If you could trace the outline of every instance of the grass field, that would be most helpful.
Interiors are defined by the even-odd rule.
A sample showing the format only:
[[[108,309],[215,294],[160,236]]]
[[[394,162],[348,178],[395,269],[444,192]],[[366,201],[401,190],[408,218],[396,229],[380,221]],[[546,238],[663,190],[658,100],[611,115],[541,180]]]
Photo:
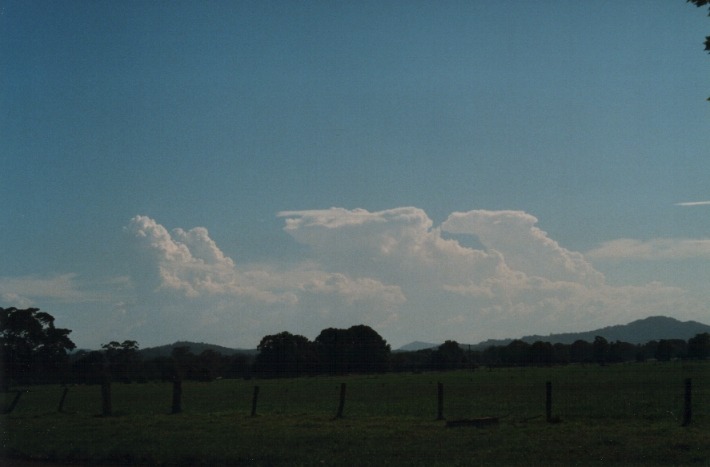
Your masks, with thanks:
[[[662,465],[710,465],[710,363],[662,363],[464,371],[442,373],[363,375],[272,380],[222,380],[209,383],[183,383],[183,413],[170,416],[172,386],[166,383],[112,384],[113,417],[101,417],[101,398],[99,386],[74,386],[69,389],[63,413],[56,412],[63,389],[58,386],[29,387],[12,414],[0,416],[0,439],[4,458],[93,463],[296,465]],[[486,428],[447,428],[444,421],[437,421],[437,382],[444,386],[444,416],[449,420],[488,416],[501,417],[498,425]],[[693,419],[690,427],[681,427],[684,378],[693,380]],[[561,419],[559,423],[545,422],[545,381],[552,382],[553,414]],[[348,385],[343,419],[334,419],[342,382]],[[253,386],[260,386],[257,417],[250,417]],[[1,406],[7,406],[13,393],[2,395]]]

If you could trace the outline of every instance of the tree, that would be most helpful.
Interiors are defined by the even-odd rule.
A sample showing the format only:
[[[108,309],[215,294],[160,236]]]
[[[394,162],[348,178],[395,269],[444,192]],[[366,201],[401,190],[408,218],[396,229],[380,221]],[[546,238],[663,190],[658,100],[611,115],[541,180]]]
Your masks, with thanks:
[[[697,7],[701,7],[710,5],[710,1],[708,0],[687,0],[688,3],[691,3],[697,6]],[[710,54],[710,36],[706,36],[704,44],[705,46],[705,50],[709,52]],[[709,7],[708,11],[708,16],[710,16],[710,7]]]
[[[138,374],[140,370],[141,358],[138,352],[139,346],[137,342],[133,340],[125,340],[121,343],[115,341],[102,345],[105,353],[112,379],[116,381],[126,382],[130,382],[138,378]]]
[[[194,376],[196,380],[205,382],[212,381],[221,375],[226,364],[225,360],[221,354],[211,349],[205,349],[196,357],[196,373]]]
[[[606,365],[609,355],[609,351],[610,347],[608,341],[604,337],[600,336],[596,336],[592,345],[593,351],[594,361],[601,365]]]
[[[698,7],[702,7],[710,5],[710,1],[708,0],[687,0],[688,3],[691,3]],[[709,51],[707,52],[710,53],[710,36],[706,36],[705,39],[704,45],[705,47],[705,51]],[[708,16],[710,16],[710,6],[708,9]],[[706,100],[710,101],[710,97]]]
[[[571,357],[570,346],[560,343],[556,343],[552,345],[552,359],[555,364],[560,364],[565,365],[571,362]]]
[[[687,349],[687,354],[689,358],[698,359],[705,359],[710,357],[710,333],[704,333],[698,334],[692,338],[689,339]]]
[[[346,329],[329,328],[322,331],[315,340],[315,344],[322,370],[330,374],[342,374],[350,372],[358,372],[365,373],[386,371],[389,365],[390,347],[382,337],[370,327],[363,325],[357,325]]]
[[[74,383],[89,384],[101,384],[105,369],[106,364],[105,353],[98,351],[81,351],[73,355],[73,362],[71,366],[72,380]]]
[[[594,352],[593,351],[593,345],[586,341],[580,339],[571,344],[569,349],[570,353],[570,361],[577,363],[588,363],[593,361]]]
[[[314,341],[322,371],[329,374],[344,374],[348,372],[350,361],[350,340],[348,331],[344,329],[328,328],[321,331]]]
[[[502,349],[501,356],[503,364],[510,366],[526,366],[530,360],[530,344],[519,339],[512,341]]]
[[[68,337],[72,330],[54,327],[55,318],[46,312],[40,312],[38,308],[19,309],[14,308],[0,308],[0,345],[1,361],[0,375],[5,386],[11,380],[23,382],[58,380],[68,361],[67,352],[75,348],[75,344]]]
[[[663,339],[659,341],[654,354],[655,358],[660,361],[668,361],[677,358],[685,357],[687,353],[687,342],[680,339]]]
[[[466,360],[464,352],[456,341],[451,340],[447,340],[434,351],[431,356],[432,360],[432,368],[439,370],[444,370],[457,369],[463,367]]]
[[[357,325],[351,327],[347,330],[349,338],[349,345],[351,346],[350,357],[350,371],[367,373],[372,372],[383,372],[388,369],[390,352],[390,346],[378,333],[368,326],[364,325]]]
[[[551,366],[553,362],[553,347],[550,342],[536,341],[531,345],[530,350],[530,360],[533,365],[538,366]]]
[[[317,367],[317,359],[314,345],[305,336],[295,335],[285,331],[278,334],[265,336],[257,347],[259,351],[255,361],[255,370],[263,375],[276,377],[297,376],[302,374],[313,373]]]
[[[671,341],[663,339],[659,341],[654,357],[659,361],[668,361],[672,358],[673,354],[673,347]]]

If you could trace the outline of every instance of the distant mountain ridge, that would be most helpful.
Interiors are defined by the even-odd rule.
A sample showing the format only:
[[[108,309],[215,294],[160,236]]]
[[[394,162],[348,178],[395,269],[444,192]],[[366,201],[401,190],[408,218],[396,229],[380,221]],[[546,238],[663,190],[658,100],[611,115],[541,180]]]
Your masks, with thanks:
[[[414,341],[399,348],[393,351],[397,352],[408,352],[428,349],[438,347],[440,344],[431,343],[419,341]]]
[[[528,343],[539,341],[554,343],[571,344],[580,339],[591,343],[596,336],[602,336],[610,342],[621,341],[633,344],[644,344],[652,340],[671,339],[678,339],[687,340],[700,333],[710,333],[710,326],[696,321],[680,321],[674,318],[663,316],[654,316],[637,320],[627,324],[610,326],[590,331],[571,333],[562,333],[546,335],[529,335],[518,339]],[[226,356],[240,354],[253,356],[259,352],[255,349],[243,349],[231,348],[213,344],[184,341],[179,341],[170,344],[142,349],[138,352],[146,359],[169,356],[175,347],[188,347],[190,352],[197,355],[206,350],[210,350]],[[419,341],[414,341],[393,351],[397,352],[409,352],[439,347],[440,344]],[[471,350],[482,350],[491,346],[504,346],[517,339],[490,339],[471,346]]]
[[[230,356],[238,354],[253,355],[257,353],[257,349],[240,349],[230,348],[214,344],[200,343],[185,341],[177,341],[176,343],[142,349],[138,351],[144,358],[148,359],[171,356],[173,349],[180,347],[187,347],[191,353],[198,355],[206,350],[210,350],[226,356]]]
[[[644,344],[650,341],[665,339],[678,339],[687,340],[700,333],[710,333],[710,326],[696,321],[681,321],[674,318],[663,316],[654,316],[637,320],[627,324],[610,326],[590,331],[571,333],[562,333],[546,335],[528,335],[518,339],[531,344],[538,341],[567,344],[571,344],[578,340],[592,342],[596,336],[604,337],[608,342],[620,341],[635,344]],[[517,339],[491,339],[470,346],[472,350],[482,350],[491,346],[504,346]],[[441,344],[431,344],[420,342],[413,342],[396,350],[400,351],[413,351],[436,347]]]
[[[604,337],[608,342],[620,341],[635,344],[644,344],[650,341],[665,339],[678,339],[687,340],[701,333],[710,333],[710,326],[694,321],[680,321],[674,318],[662,316],[653,316],[634,321],[625,325],[616,325],[585,332],[551,334],[546,336],[540,335],[531,335],[520,338],[523,342],[532,343],[539,341],[554,343],[571,344],[578,340],[592,342],[596,336]],[[477,348],[495,345],[506,345],[514,339],[504,339],[502,340],[487,340],[476,345]]]

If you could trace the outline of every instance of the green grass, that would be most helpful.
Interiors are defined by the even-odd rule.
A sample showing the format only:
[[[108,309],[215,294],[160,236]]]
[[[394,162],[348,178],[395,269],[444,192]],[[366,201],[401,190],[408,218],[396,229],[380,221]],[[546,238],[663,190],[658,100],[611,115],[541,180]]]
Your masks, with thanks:
[[[415,374],[391,374],[372,376],[320,377],[281,380],[225,380],[208,383],[183,382],[183,413],[170,416],[171,384],[112,384],[114,417],[101,417],[100,389],[96,386],[71,386],[63,413],[56,413],[62,390],[59,386],[37,386],[24,393],[14,413],[0,417],[1,452],[4,457],[98,463],[300,465],[650,465],[709,465],[710,457],[710,362],[656,364],[487,370]],[[501,417],[499,425],[488,428],[446,428],[444,421],[436,421],[438,381],[444,383],[444,414],[448,420],[486,416]],[[680,427],[683,399],[683,379],[693,377],[693,421],[690,427]],[[553,382],[553,412],[562,422],[548,425],[545,418],[545,381]],[[347,384],[344,418],[335,420],[341,381]],[[257,417],[249,417],[254,384],[260,387]],[[8,403],[14,394],[4,394],[0,404]]]

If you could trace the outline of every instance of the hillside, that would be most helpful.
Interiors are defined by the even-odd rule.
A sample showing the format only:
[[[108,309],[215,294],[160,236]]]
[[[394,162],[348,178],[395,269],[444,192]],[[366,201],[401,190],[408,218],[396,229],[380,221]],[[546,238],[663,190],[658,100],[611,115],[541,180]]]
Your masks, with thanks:
[[[617,325],[584,332],[551,334],[546,336],[540,335],[531,335],[525,336],[519,339],[529,343],[541,341],[556,343],[570,344],[578,340],[592,342],[596,336],[601,336],[611,342],[620,341],[636,344],[643,344],[652,340],[671,339],[678,339],[687,340],[701,333],[710,333],[710,326],[694,321],[680,321],[673,318],[662,316],[654,316],[631,322],[625,325]],[[475,348],[485,348],[492,345],[500,346],[509,344],[513,339],[503,339],[501,340],[488,340],[477,344]]]
[[[653,316],[622,325],[611,326],[589,331],[570,333],[562,333],[546,335],[529,335],[518,339],[531,343],[541,341],[555,343],[570,344],[578,340],[592,342],[596,336],[601,336],[611,342],[620,341],[636,344],[643,344],[653,340],[670,339],[678,339],[687,340],[701,333],[710,333],[710,326],[696,321],[680,321],[673,318],[662,316]],[[172,351],[175,347],[187,346],[193,354],[197,355],[206,350],[211,350],[221,354],[229,356],[237,354],[254,355],[258,353],[256,349],[234,349],[213,344],[179,341],[172,344],[142,349],[140,353],[145,358],[152,358],[171,355]],[[415,341],[398,348],[395,352],[406,352],[438,347],[440,344],[427,342]],[[507,339],[487,340],[471,346],[471,350],[482,350],[490,346],[505,346],[515,339]]]
[[[399,348],[393,351],[398,352],[409,352],[423,350],[438,347],[440,344],[431,343],[418,341],[414,341]]]
[[[172,344],[142,349],[139,352],[144,358],[149,359],[160,357],[170,356],[174,348],[181,347],[188,347],[190,352],[196,355],[198,355],[206,350],[210,350],[226,356],[231,356],[237,354],[253,355],[258,352],[254,349],[237,349],[225,347],[213,344],[191,342],[187,341],[179,341]]]

